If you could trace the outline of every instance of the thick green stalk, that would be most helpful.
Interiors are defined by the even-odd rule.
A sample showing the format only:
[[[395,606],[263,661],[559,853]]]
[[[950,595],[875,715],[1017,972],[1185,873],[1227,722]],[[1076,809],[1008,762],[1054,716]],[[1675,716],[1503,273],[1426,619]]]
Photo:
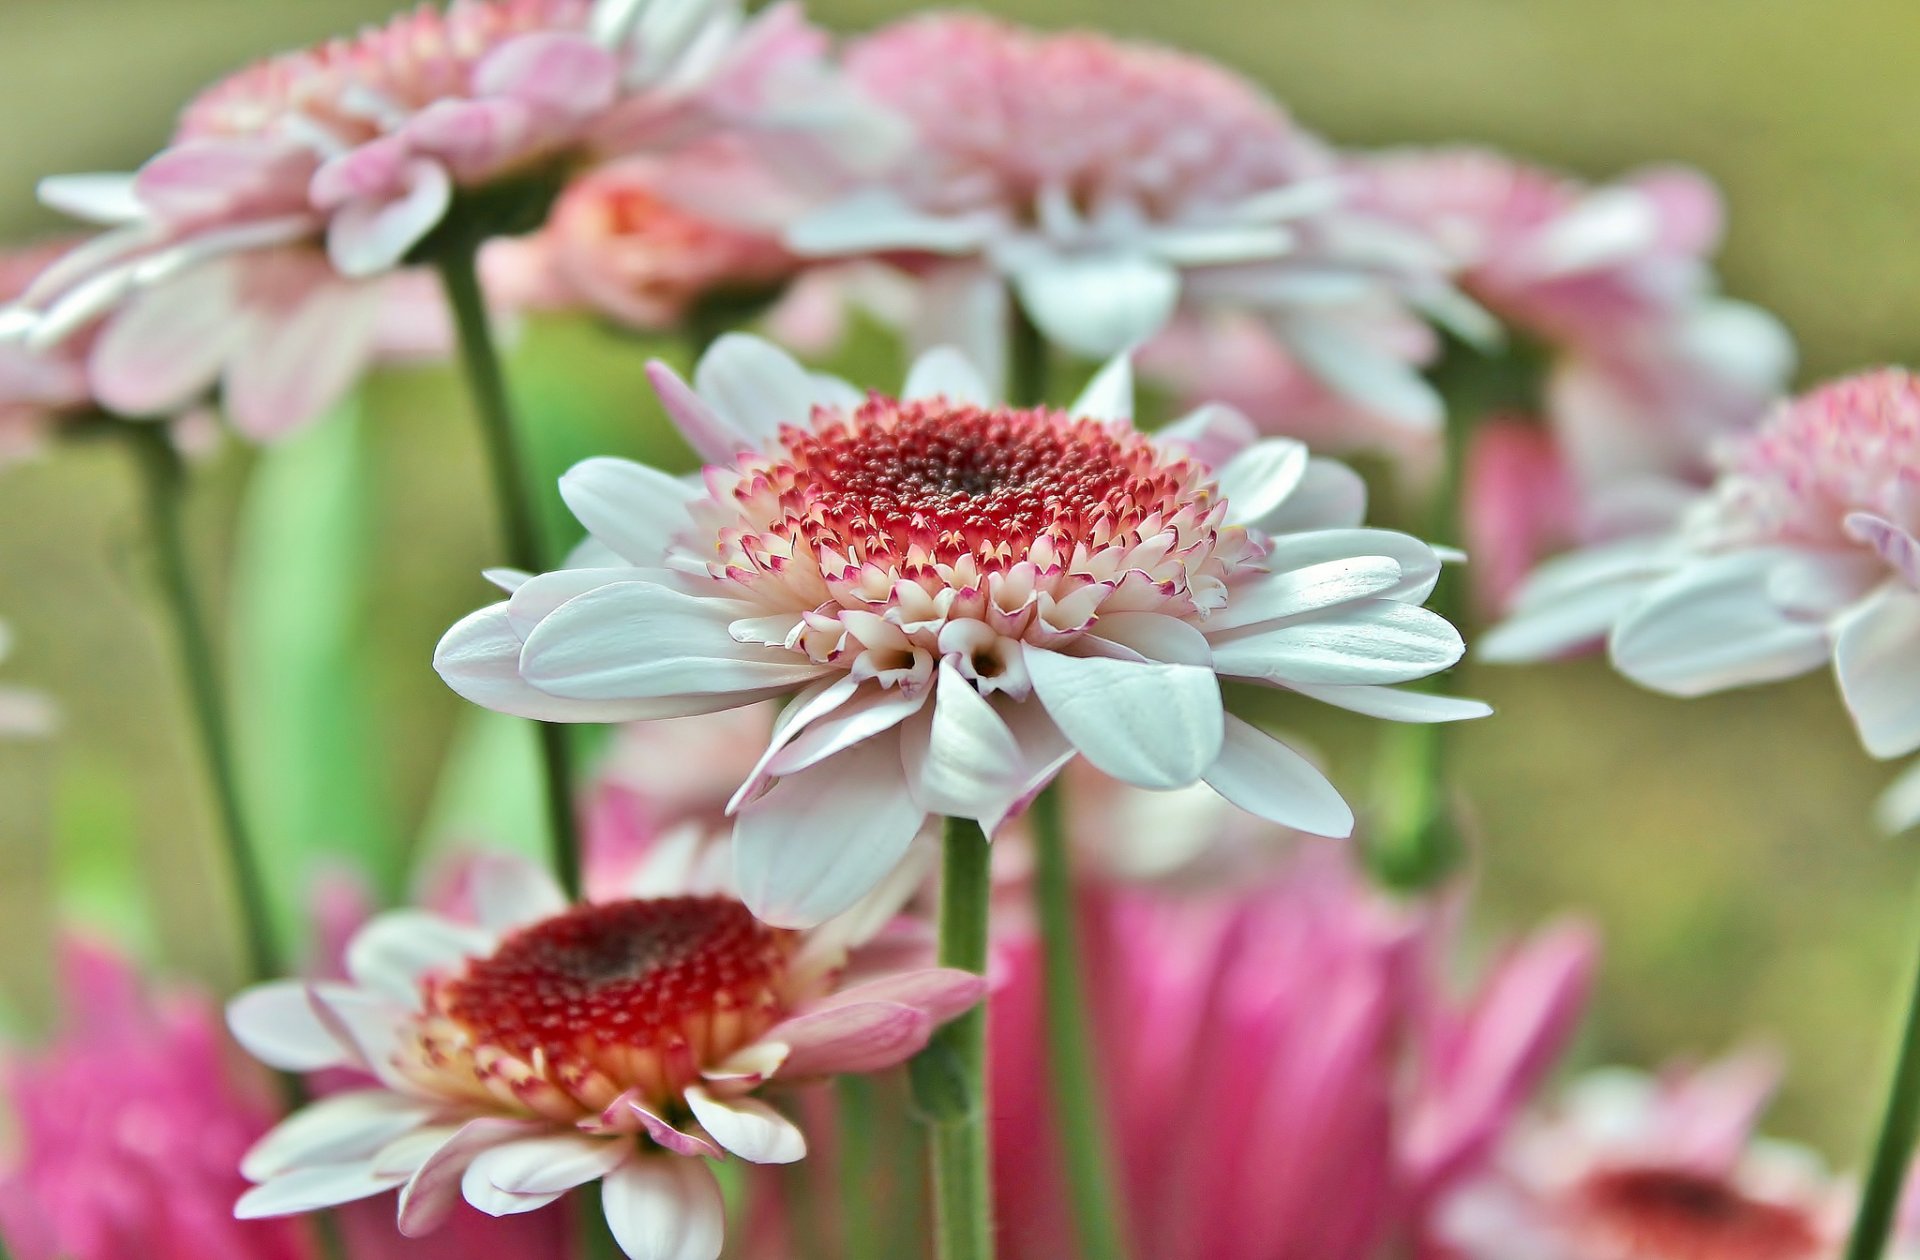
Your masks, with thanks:
[[[937,1260],[990,1260],[994,1252],[988,1128],[986,1061],[986,1007],[984,1002],[942,1028],[911,1066],[916,1104],[931,1127],[930,1144],[934,1191]],[[943,871],[940,894],[938,960],[941,965],[984,974],[987,958],[990,888],[987,838],[976,822],[951,817],[945,821]]]
[[[1920,1128],[1920,966],[1915,969],[1899,1050],[1858,1211],[1845,1255],[1847,1260],[1880,1260],[1885,1251]]]
[[[172,627],[197,739],[214,796],[227,863],[241,917],[248,979],[257,982],[279,976],[283,969],[272,927],[271,913],[256,846],[241,801],[224,696],[207,623],[195,593],[189,561],[184,516],[187,481],[186,468],[164,424],[127,423],[120,426],[139,461],[162,598]]]
[[[864,1075],[848,1075],[837,1080],[839,1128],[838,1168],[840,1221],[840,1260],[882,1260],[881,1235],[877,1225],[875,1209],[876,1145],[875,1130],[880,1121],[875,1095],[875,1081]]]
[[[1125,1260],[1127,1251],[1121,1234],[1109,1135],[1102,1114],[1100,1079],[1092,1042],[1090,1010],[1084,983],[1068,845],[1057,784],[1043,792],[1030,811],[1036,852],[1034,888],[1042,944],[1046,1046],[1060,1151],[1083,1260]]]
[[[439,273],[455,323],[461,363],[485,444],[495,499],[507,538],[510,564],[530,573],[546,568],[535,505],[531,470],[514,419],[477,272],[477,254],[483,238],[475,226],[460,219],[457,210],[435,234],[432,260]],[[571,897],[580,896],[581,870],[574,805],[571,745],[565,727],[541,722],[537,730],[546,784],[552,858],[558,880]]]

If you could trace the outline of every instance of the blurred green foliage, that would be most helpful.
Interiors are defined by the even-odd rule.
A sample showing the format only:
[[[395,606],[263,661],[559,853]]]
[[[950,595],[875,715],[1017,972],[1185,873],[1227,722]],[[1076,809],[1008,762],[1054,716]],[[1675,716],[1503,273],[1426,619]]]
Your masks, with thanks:
[[[1774,1127],[1852,1158],[1869,1123],[1919,916],[1912,844],[1874,836],[1867,807],[1891,770],[1866,761],[1825,678],[1685,704],[1636,691],[1595,661],[1532,670],[1467,669],[1461,690],[1491,698],[1500,714],[1457,734],[1476,819],[1485,939],[1576,907],[1604,929],[1609,951],[1587,1056],[1648,1062],[1763,1035],[1789,1051],[1795,1070]],[[1096,24],[1217,54],[1271,84],[1307,124],[1351,145],[1477,139],[1596,176],[1667,158],[1699,164],[1723,184],[1733,209],[1727,287],[1780,312],[1803,341],[1806,377],[1910,355],[1920,323],[1920,251],[1910,246],[1920,193],[1912,5],[1897,0],[1288,0],[1159,5],[1139,0],[1040,0],[1016,7],[1028,22]],[[443,370],[388,374],[328,429],[265,457],[229,447],[209,473],[195,508],[201,573],[272,652],[236,662],[248,687],[238,708],[261,819],[285,854],[375,853],[374,876],[392,886],[414,836],[521,831],[525,791],[489,772],[513,740],[463,712],[427,664],[440,631],[487,596],[477,571],[498,557],[465,399]],[[171,662],[153,619],[126,453],[97,444],[0,478],[0,610],[18,629],[19,651],[0,671],[59,693],[67,724],[56,744],[0,747],[0,991],[14,1016],[35,1021],[50,1007],[47,943],[61,912],[151,949],[170,967],[227,980],[236,941]],[[378,0],[3,0],[0,15],[0,239],[56,229],[30,193],[42,173],[127,167],[152,149],[193,87],[253,56],[386,15]],[[531,327],[510,361],[515,391],[540,424],[541,462],[555,470],[589,452],[684,460],[642,382],[646,345],[578,322]],[[353,796],[273,780],[286,756],[372,764],[371,788]],[[1317,715],[1309,728],[1353,792],[1367,783],[1366,725]],[[900,0],[827,0],[815,14],[846,29],[898,16]],[[870,345],[853,357],[862,380],[893,382],[898,364]],[[439,766],[457,736],[465,781],[492,789],[442,788]],[[302,691],[277,672],[290,658],[310,666]],[[229,558],[235,519],[251,523],[246,547]],[[338,688],[311,688],[335,668]]]

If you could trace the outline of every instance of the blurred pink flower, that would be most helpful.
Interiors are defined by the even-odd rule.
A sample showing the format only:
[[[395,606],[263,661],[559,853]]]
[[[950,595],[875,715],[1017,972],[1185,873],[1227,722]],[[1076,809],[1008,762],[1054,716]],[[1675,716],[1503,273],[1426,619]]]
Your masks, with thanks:
[[[149,1001],[129,963],[104,948],[71,941],[62,946],[61,992],[68,1006],[57,1038],[40,1052],[9,1051],[3,1069],[12,1125],[8,1169],[0,1178],[0,1234],[15,1260],[198,1260],[215,1256],[237,1260],[309,1260],[315,1254],[304,1228],[287,1222],[237,1222],[230,1205],[246,1184],[237,1169],[241,1155],[274,1121],[265,1080],[226,1041],[214,1007],[198,995],[182,992]]]
[[[40,351],[0,338],[0,466],[35,453],[61,418],[86,411],[92,403],[84,366],[86,344],[82,340]],[[70,240],[0,252],[0,308],[18,298],[51,265],[74,246]]]
[[[1567,1040],[1581,1009],[1595,947],[1585,930],[1552,928],[1508,955],[1464,1006],[1447,995],[1441,980],[1453,942],[1453,918],[1442,905],[1397,904],[1374,892],[1335,853],[1309,850],[1276,879],[1206,895],[1111,890],[1090,898],[1083,920],[1108,1112],[1117,1143],[1122,1201],[1136,1254],[1160,1260],[1221,1260],[1365,1256],[1384,1246],[1425,1247],[1432,1213],[1478,1167]],[[1013,1260],[1048,1260],[1067,1253],[1068,1226],[1048,1121],[1036,941],[1007,942],[1004,985],[992,998],[994,1139],[1003,1254]]]
[[[1467,1260],[1826,1260],[1837,1255],[1852,1208],[1851,1187],[1829,1175],[1809,1151],[1755,1138],[1755,1123],[1774,1088],[1778,1070],[1764,1056],[1742,1055],[1700,1068],[1673,1070],[1656,1079],[1618,1069],[1583,1077],[1560,1102],[1514,1128],[1492,1169],[1446,1203],[1440,1233]]]
[[[266,60],[210,88],[186,108],[170,146],[132,175],[82,175],[45,181],[44,200],[111,229],[68,257],[0,315],[0,333],[42,348],[113,315],[90,362],[93,390],[108,407],[133,414],[171,412],[218,381],[240,428],[255,436],[273,436],[321,412],[366,368],[379,332],[384,275],[407,261],[461,195],[539,196],[568,164],[635,149],[671,148],[726,124],[822,128],[848,112],[797,107],[831,86],[819,64],[824,42],[786,5],[746,20],[733,0],[650,6],[626,0],[454,0],[444,11],[428,4],[354,37]]]
[[[1462,538],[1472,561],[1468,571],[1476,603],[1485,615],[1497,616],[1526,576],[1541,560],[1579,541],[1577,500],[1560,449],[1547,429],[1525,418],[1497,414],[1477,420],[1467,447],[1460,490]]]

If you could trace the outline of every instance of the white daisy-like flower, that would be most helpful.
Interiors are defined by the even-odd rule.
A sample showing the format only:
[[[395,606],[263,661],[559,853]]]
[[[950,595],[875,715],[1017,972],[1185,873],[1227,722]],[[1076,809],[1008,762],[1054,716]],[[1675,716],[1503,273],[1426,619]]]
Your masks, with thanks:
[[[1224,710],[1221,677],[1265,684],[1387,719],[1435,722],[1485,714],[1485,705],[1391,688],[1452,665],[1463,651],[1455,628],[1422,606],[1440,570],[1435,551],[1405,534],[1360,528],[1365,492],[1357,475],[1287,439],[1254,440],[1244,416],[1207,407],[1154,437],[1133,429],[1129,366],[1115,359],[1068,411],[994,406],[978,373],[951,350],[923,356],[896,400],[813,375],[767,342],[732,334],[701,360],[692,388],[659,363],[651,371],[670,414],[709,466],[684,481],[624,460],[589,459],[562,478],[562,495],[593,537],[586,565],[518,581],[509,599],[468,616],[441,640],[434,664],[456,692],[492,709],[549,721],[621,721],[690,714],[790,696],[770,743],[733,801],[736,872],[747,904],[771,922],[803,927],[847,907],[893,866],[930,813],[978,819],[991,834],[1078,753],[1116,779],[1159,790],[1204,781],[1249,812],[1316,834],[1347,835],[1353,814],[1320,772],[1286,745]]]
[[[1844,700],[1868,753],[1886,759],[1920,750],[1920,425],[1920,378],[1889,368],[1840,380],[1780,406],[1758,431],[1723,450],[1720,480],[1668,530],[1581,551],[1544,565],[1518,592],[1515,616],[1488,636],[1479,649],[1487,659],[1515,661],[1549,658],[1606,638],[1614,665],[1635,682],[1672,695],[1693,696],[1796,676],[1831,661]]]
[[[790,1163],[806,1154],[802,1132],[757,1094],[763,1085],[886,1068],[917,1054],[937,1026],[980,1000],[982,978],[917,962],[930,949],[923,934],[895,934],[864,951],[918,881],[901,877],[845,915],[807,933],[758,922],[717,875],[695,830],[662,842],[615,898],[572,905],[542,872],[510,859],[480,865],[472,885],[479,923],[463,923],[414,909],[374,918],[347,948],[350,983],[273,982],[241,994],[228,1010],[238,1040],[264,1062],[289,1071],[359,1070],[378,1084],[331,1095],[289,1117],[246,1153],[241,1171],[256,1184],[235,1207],[243,1219],[302,1213],[397,1190],[400,1232],[417,1237],[440,1224],[460,1198],[494,1216],[531,1211],[597,1179],[610,1232],[632,1260],[712,1260],[721,1253],[723,1213],[719,1188],[705,1162],[731,1154],[756,1163]]]

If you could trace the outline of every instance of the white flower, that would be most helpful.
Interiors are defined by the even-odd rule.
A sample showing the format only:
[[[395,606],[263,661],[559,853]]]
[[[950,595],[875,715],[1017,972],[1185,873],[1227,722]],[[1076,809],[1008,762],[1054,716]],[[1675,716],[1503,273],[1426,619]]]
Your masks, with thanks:
[[[1223,708],[1221,676],[1285,689],[1375,716],[1425,722],[1483,715],[1486,706],[1392,688],[1450,666],[1463,651],[1455,629],[1422,607],[1440,568],[1433,550],[1403,534],[1360,528],[1365,488],[1352,472],[1287,439],[1252,440],[1246,420],[1224,408],[1205,408],[1154,438],[1131,427],[1131,378],[1124,358],[1109,365],[1068,412],[994,407],[977,372],[950,350],[921,358],[898,401],[812,375],[770,344],[735,334],[715,343],[690,386],[656,363],[655,387],[708,468],[686,481],[622,460],[589,459],[562,478],[562,495],[593,536],[584,565],[519,581],[510,598],[465,618],[441,640],[434,664],[455,691],[489,708],[548,721],[624,721],[720,710],[775,697],[792,697],[763,756],[733,801],[738,882],[755,913],[784,926],[814,923],[853,902],[894,864],[929,813],[977,818],[991,833],[1077,753],[1119,780],[1162,790],[1204,781],[1249,812],[1316,834],[1347,835],[1351,810],[1301,755]]]

